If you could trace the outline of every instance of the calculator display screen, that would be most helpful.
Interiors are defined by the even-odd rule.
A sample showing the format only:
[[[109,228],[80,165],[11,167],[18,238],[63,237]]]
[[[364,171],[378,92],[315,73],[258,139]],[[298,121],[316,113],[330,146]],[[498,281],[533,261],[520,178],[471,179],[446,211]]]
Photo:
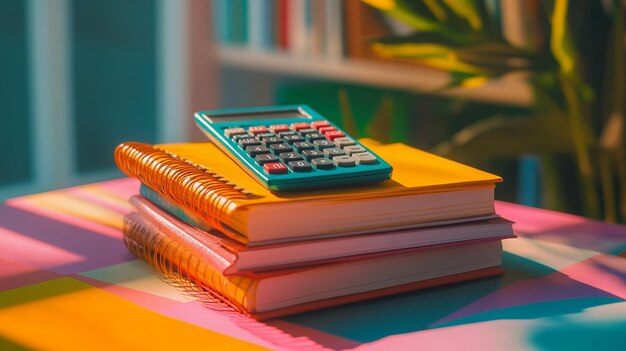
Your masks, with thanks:
[[[261,120],[275,119],[296,118],[311,119],[311,117],[302,113],[301,111],[297,110],[292,110],[288,111],[268,111],[249,113],[232,113],[220,115],[204,115],[213,123],[229,122],[238,121]]]

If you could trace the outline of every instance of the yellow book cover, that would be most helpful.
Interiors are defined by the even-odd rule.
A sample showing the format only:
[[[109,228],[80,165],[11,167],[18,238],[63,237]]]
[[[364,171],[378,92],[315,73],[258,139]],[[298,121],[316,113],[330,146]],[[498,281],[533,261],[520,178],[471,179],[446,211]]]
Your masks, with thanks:
[[[152,145],[132,142],[120,144],[116,149],[115,157],[118,167],[128,175],[140,179],[146,187],[141,193],[176,214],[182,213],[249,245],[338,236],[406,228],[422,223],[483,216],[494,213],[493,194],[495,183],[500,182],[501,177],[401,144],[382,145],[368,140],[360,141],[394,167],[391,180],[364,186],[294,192],[272,192],[260,185],[212,143],[195,143]]]

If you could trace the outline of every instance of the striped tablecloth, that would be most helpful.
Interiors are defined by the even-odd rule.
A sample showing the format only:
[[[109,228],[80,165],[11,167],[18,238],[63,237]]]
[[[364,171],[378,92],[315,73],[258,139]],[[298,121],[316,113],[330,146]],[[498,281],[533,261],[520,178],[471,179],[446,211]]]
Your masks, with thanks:
[[[262,322],[256,322],[238,314],[207,309],[199,302],[163,282],[153,270],[130,254],[122,243],[121,224],[123,215],[131,210],[127,198],[138,191],[139,183],[130,179],[121,179],[8,200],[0,206],[0,349],[79,349],[83,350],[162,349],[172,350],[187,347],[205,350],[275,349],[280,350],[402,350],[454,348],[459,349],[551,349],[626,349],[626,259],[618,255],[626,251],[626,227],[606,224],[569,215],[504,203],[497,203],[497,213],[517,222],[515,228],[519,238],[505,241],[504,268],[508,271],[503,276],[424,290]]]

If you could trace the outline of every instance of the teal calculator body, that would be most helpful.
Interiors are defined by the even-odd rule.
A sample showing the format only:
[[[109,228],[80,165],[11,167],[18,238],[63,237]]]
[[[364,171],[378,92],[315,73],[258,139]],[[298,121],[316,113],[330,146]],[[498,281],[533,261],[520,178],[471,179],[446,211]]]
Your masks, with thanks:
[[[197,124],[212,142],[239,164],[242,168],[266,188],[276,191],[322,188],[365,184],[389,179],[393,168],[386,162],[307,105],[287,105],[197,112],[194,117]]]

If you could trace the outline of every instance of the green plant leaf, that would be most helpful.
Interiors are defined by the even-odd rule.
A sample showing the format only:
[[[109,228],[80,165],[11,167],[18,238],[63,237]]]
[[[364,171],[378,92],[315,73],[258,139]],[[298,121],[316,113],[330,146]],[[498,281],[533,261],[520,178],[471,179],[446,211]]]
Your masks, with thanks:
[[[476,31],[483,31],[487,29],[490,30],[492,29],[490,25],[491,20],[487,12],[484,2],[480,0],[443,0],[444,3],[461,18],[465,19],[471,28]]]
[[[403,0],[361,0],[365,3],[382,11],[416,29],[422,31],[444,30],[440,23],[432,15],[431,11],[415,11],[412,7],[409,1]],[[424,14],[429,14],[429,16]]]
[[[574,74],[577,59],[570,35],[568,25],[568,18],[569,0],[555,0],[552,18],[552,27],[550,45],[552,53],[559,64],[561,71],[568,75]]]
[[[570,133],[562,128],[563,121],[558,118],[548,118],[535,116],[525,117],[514,117],[494,116],[475,123],[463,129],[447,140],[436,146],[432,151],[438,154],[459,161],[477,164],[483,161],[488,161],[500,158],[513,158],[525,154],[537,154],[567,152],[572,149]]]

